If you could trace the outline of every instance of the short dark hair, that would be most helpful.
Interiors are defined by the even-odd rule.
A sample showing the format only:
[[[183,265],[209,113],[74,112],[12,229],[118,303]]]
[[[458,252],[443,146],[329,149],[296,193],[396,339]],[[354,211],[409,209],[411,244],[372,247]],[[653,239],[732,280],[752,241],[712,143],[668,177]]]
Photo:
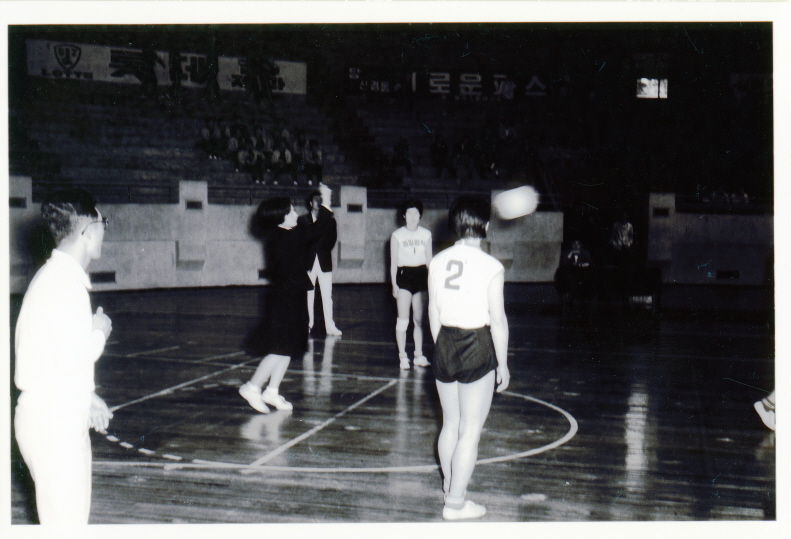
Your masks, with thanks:
[[[312,200],[317,196],[321,197],[322,195],[320,191],[318,190],[313,190],[308,196],[305,201],[307,209],[310,210],[312,206]]]
[[[460,238],[486,238],[486,226],[490,219],[491,213],[491,206],[489,202],[483,198],[469,195],[461,195],[453,203],[449,211],[448,221],[450,229]]]
[[[76,231],[78,223],[80,217],[90,217],[97,218],[99,214],[96,208],[96,201],[90,193],[82,189],[76,188],[72,188],[54,192],[47,195],[41,206],[41,214],[57,246]]]
[[[284,222],[285,218],[290,212],[292,207],[292,203],[288,197],[274,197],[263,201],[258,206],[256,214],[257,220],[261,227],[267,229],[276,227]]]
[[[400,215],[404,217],[408,209],[413,208],[417,209],[421,217],[423,213],[424,207],[421,201],[416,199],[408,199],[400,204],[399,207]]]

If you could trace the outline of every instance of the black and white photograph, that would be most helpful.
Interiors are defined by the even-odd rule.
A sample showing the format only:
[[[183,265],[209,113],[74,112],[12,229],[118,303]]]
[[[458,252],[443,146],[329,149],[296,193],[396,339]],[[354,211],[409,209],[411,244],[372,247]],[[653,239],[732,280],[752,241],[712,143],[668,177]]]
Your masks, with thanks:
[[[782,233],[791,147],[788,133],[789,3],[520,2],[4,2],[2,94],[7,104],[0,141],[9,204],[3,217],[8,268],[6,335],[8,408],[4,408],[4,527],[12,537],[135,535],[341,536],[499,533],[513,536],[782,537],[786,519],[785,461],[777,456],[776,392],[782,393],[786,248]]]

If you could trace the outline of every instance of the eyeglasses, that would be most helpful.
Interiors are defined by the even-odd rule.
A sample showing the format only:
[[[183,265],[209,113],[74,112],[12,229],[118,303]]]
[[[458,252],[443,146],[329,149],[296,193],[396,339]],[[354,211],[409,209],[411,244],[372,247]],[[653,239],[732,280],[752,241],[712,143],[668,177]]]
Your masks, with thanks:
[[[87,224],[83,230],[81,234],[83,236],[88,227],[95,223],[102,223],[105,229],[106,229],[109,224],[109,218],[105,217],[103,217],[99,220],[95,220]]]

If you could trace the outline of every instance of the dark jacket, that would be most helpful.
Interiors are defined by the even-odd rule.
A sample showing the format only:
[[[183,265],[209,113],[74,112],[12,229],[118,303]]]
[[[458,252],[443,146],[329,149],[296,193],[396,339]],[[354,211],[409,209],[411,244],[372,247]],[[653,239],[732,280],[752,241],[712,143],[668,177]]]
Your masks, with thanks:
[[[310,271],[313,267],[317,255],[322,272],[331,272],[333,268],[332,263],[331,252],[337,240],[337,224],[333,212],[329,210],[325,207],[321,206],[315,223],[313,226],[318,229],[318,239],[308,245],[307,254],[305,258],[305,267],[306,271]],[[308,213],[298,218],[298,225],[307,227],[312,224],[312,217],[310,211]]]

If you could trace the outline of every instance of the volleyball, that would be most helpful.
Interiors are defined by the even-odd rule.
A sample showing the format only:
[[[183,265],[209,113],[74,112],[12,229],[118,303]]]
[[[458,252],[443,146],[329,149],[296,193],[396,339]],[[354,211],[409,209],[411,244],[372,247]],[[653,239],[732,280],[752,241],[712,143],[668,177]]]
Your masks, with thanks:
[[[534,212],[537,208],[539,200],[539,193],[531,186],[527,185],[502,192],[495,197],[494,201],[494,205],[498,215],[502,219],[510,220],[528,215]]]

